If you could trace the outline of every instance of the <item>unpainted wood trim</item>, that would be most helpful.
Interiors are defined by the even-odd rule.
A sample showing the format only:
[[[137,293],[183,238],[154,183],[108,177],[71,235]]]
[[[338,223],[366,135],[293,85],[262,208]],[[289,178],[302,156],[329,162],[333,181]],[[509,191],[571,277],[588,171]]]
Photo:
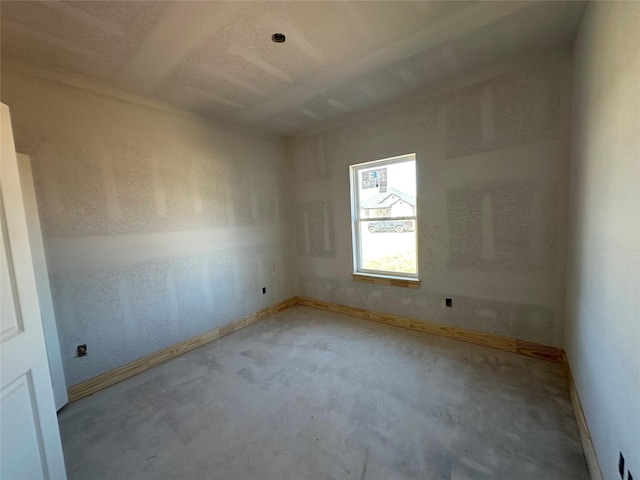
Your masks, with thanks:
[[[293,297],[226,324],[146,356],[79,383],[68,388],[69,403],[75,401],[147,370],[228,334],[250,325],[278,312],[282,311],[298,303],[298,297]]]
[[[392,314],[379,312],[301,297],[293,297],[284,301],[161,350],[72,386],[68,388],[69,403],[78,400],[183,354],[297,304],[334,312],[389,325],[507,351],[562,364],[564,352],[558,348],[466,329],[417,320]]]
[[[365,309],[316,300],[304,297],[299,297],[299,304],[334,312],[389,325],[440,336],[448,338],[516,353],[557,363],[562,363],[563,350],[557,347],[547,346],[531,342],[479,332],[458,327],[448,326],[435,323],[417,320],[392,314],[372,311]]]
[[[570,399],[576,420],[583,449],[586,459],[591,480],[603,480],[603,477],[595,450],[583,410],[575,384],[568,359],[565,352],[563,350],[563,361],[567,375]]]
[[[385,324],[506,351],[545,360],[564,365],[568,380],[570,398],[587,462],[591,480],[603,480],[603,478],[584,414],[565,352],[560,348],[479,332],[457,327],[448,326],[370,310],[311,299],[306,297],[293,297],[237,320],[216,328],[97,376],[68,388],[69,402],[73,402],[181,355],[228,334],[250,325],[278,312],[285,310],[297,304]]]
[[[353,280],[356,281],[365,283],[382,285],[419,289],[421,281],[418,279],[401,279],[377,276],[353,273],[352,276]]]

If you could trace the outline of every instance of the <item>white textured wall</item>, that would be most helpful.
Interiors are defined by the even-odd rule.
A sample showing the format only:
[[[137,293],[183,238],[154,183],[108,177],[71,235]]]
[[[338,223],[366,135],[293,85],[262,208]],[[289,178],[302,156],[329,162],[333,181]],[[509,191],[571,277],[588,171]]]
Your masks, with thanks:
[[[568,268],[566,350],[605,480],[618,480],[618,455],[621,450],[635,479],[640,477],[640,52],[640,2],[596,2],[589,5],[578,35],[575,48],[574,94],[570,205],[569,257]]]
[[[566,218],[568,179],[571,63],[569,52],[561,50],[528,57],[483,72],[412,101],[399,103],[361,117],[327,126],[321,131],[289,140],[291,193],[296,229],[297,260],[301,294],[310,297],[558,346],[562,345],[566,254]],[[419,274],[423,284],[418,290],[353,282],[350,222],[349,165],[413,152],[417,154],[418,184]],[[444,297],[453,297],[453,309],[444,308]]]
[[[2,70],[2,100],[11,107],[17,150],[31,156],[67,382],[71,385],[295,295],[290,254],[292,244],[286,187],[284,142],[253,135],[133,103],[131,96],[117,99],[11,70]],[[77,344],[88,344],[89,356],[75,358]]]

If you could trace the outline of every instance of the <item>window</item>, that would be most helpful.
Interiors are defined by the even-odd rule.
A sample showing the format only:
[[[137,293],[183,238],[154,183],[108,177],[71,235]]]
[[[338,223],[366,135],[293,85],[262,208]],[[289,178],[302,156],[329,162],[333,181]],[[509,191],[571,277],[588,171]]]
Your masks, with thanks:
[[[354,278],[358,279],[358,275],[374,277],[404,278],[417,280],[417,237],[416,166],[415,153],[350,166],[351,182],[353,253],[354,255]]]

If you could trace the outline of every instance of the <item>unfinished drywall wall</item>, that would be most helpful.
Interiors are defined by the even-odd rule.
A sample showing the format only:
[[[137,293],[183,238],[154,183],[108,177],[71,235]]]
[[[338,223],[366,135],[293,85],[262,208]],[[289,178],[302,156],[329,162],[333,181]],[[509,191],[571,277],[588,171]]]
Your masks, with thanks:
[[[567,50],[556,50],[509,62],[455,81],[419,97],[290,140],[288,145],[291,170],[291,189],[296,221],[297,260],[301,294],[309,297],[558,346],[562,344],[564,301],[566,198],[569,150],[570,54]],[[415,152],[417,157],[419,261],[420,288],[415,290],[353,282],[348,165]],[[444,308],[444,298],[453,298],[453,308]]]
[[[151,108],[148,102],[131,103],[131,97],[95,93],[7,68],[2,71],[2,100],[11,107],[17,150],[31,155],[67,382],[71,385],[295,295],[291,274],[292,239],[290,231],[283,141],[207,124],[193,117]],[[88,356],[76,358],[76,345],[88,344]]]
[[[568,266],[566,351],[601,469],[605,480],[619,480],[618,465],[619,452],[623,453],[628,471],[636,478],[640,477],[640,117],[640,29],[640,2],[593,2],[588,7],[575,43],[574,94],[570,202],[569,257]]]

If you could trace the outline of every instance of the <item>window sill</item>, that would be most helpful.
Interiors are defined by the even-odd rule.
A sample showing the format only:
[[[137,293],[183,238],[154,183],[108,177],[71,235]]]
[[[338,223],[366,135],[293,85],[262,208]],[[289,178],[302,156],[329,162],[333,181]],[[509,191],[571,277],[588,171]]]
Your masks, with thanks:
[[[420,287],[421,282],[419,279],[395,277],[358,273],[353,273],[351,278],[355,281],[372,284],[392,286],[416,289]]]

